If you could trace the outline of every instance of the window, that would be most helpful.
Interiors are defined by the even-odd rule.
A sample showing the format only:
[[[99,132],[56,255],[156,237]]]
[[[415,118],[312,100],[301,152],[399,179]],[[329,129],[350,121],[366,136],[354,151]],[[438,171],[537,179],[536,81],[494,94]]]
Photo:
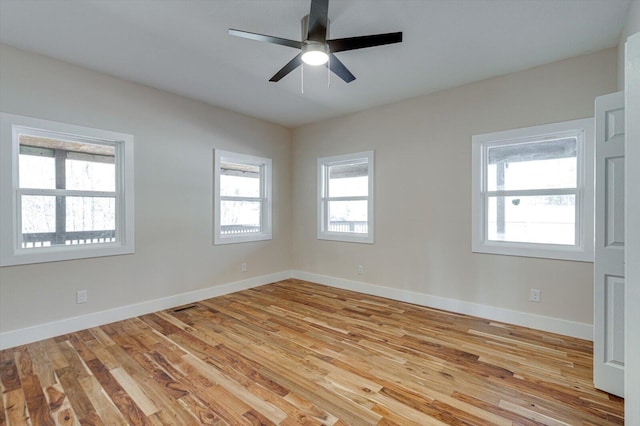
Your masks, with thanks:
[[[373,151],[330,157],[318,158],[318,239],[366,243],[373,243],[373,197],[374,155]]]
[[[134,249],[133,230],[133,137],[128,135],[3,113],[1,113],[2,167],[0,188],[2,228],[0,232],[0,260],[2,266],[132,253]]]
[[[583,119],[559,123],[473,136],[473,252],[585,261],[593,261],[593,119]]]
[[[223,151],[215,149],[214,158],[215,163],[214,204],[214,244],[223,244],[267,240],[272,239],[271,218],[271,197],[272,163],[271,159]]]

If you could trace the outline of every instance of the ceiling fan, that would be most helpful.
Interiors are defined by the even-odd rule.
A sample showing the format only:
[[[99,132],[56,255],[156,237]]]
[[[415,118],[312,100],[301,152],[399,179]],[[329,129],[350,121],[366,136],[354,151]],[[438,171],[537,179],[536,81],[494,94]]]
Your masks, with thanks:
[[[268,81],[277,82],[303,63],[310,65],[324,65],[348,84],[356,78],[334,54],[339,52],[377,46],[402,42],[402,32],[387,33],[336,39],[327,39],[329,30],[328,7],[329,0],[311,0],[310,13],[302,19],[302,35],[303,41],[299,41],[233,29],[229,29],[229,35],[291,47],[301,51]]]

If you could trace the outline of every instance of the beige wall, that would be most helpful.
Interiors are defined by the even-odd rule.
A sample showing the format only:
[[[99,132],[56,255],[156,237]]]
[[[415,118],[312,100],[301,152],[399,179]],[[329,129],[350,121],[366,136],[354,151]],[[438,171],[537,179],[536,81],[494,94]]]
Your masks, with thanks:
[[[292,131],[272,124],[6,46],[0,46],[0,111],[134,134],[135,138],[136,253],[132,255],[0,268],[0,333],[123,306],[295,268],[304,271],[410,291],[586,323],[592,323],[592,264],[586,263],[474,254],[470,253],[471,215],[471,135],[591,116],[595,96],[616,91],[616,49],[611,49],[300,128]],[[216,148],[269,157],[274,161],[274,241],[213,247],[211,243],[212,150]],[[367,245],[316,240],[316,157],[368,150],[376,150],[376,244]],[[527,301],[530,287],[543,289],[543,302],[537,305]],[[89,304],[75,305],[75,291],[84,288],[89,290]],[[240,263],[248,262],[249,272],[240,273]],[[359,264],[365,267],[364,276],[356,273]]]
[[[290,170],[291,134],[286,128],[216,108],[177,96],[5,46],[0,46],[0,111],[133,134],[135,138],[135,179],[136,253],[130,255],[0,268],[0,333],[42,323],[137,303],[290,269],[291,259],[291,237]],[[212,154],[214,147],[272,158],[274,167],[274,239],[268,242],[212,246]],[[88,288],[89,304],[75,304],[75,291]],[[248,262],[248,273],[240,273],[241,262]]]
[[[602,51],[420,97],[399,103],[296,129],[293,134],[293,250],[294,269],[404,290],[455,299],[590,324],[593,320],[593,266],[587,263],[477,254],[471,253],[471,136],[477,134],[593,116],[594,97],[617,90],[617,51],[613,48]],[[316,239],[316,157],[361,151],[375,149],[375,245],[322,241]],[[542,289],[542,304],[527,301],[531,287]],[[365,267],[364,275],[356,274],[359,263]]]

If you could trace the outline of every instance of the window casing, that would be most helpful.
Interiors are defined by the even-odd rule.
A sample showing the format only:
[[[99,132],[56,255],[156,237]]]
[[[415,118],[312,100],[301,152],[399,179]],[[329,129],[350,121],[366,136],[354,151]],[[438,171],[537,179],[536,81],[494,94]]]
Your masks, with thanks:
[[[133,174],[133,137],[130,135],[2,113],[1,117],[2,155],[2,168],[0,188],[1,207],[0,262],[2,266],[134,253]]]
[[[272,159],[218,150],[214,150],[214,244],[224,244],[268,240],[272,239],[272,204],[271,200],[272,188]]]
[[[571,121],[473,136],[472,146],[473,164],[472,171],[473,177],[472,248],[474,252],[583,261],[593,261],[593,118]]]
[[[374,151],[367,151],[358,153],[328,157],[318,158],[318,220],[317,239],[365,243],[373,244],[374,240]]]

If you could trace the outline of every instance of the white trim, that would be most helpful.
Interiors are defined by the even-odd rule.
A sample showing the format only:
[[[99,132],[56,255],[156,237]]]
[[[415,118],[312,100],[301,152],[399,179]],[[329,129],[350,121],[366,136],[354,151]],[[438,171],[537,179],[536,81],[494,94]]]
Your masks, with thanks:
[[[392,288],[313,273],[296,270],[291,270],[291,277],[298,279],[358,292],[428,307],[487,319],[559,334],[589,340],[593,340],[593,325],[538,315],[502,308],[425,294],[411,291]]]
[[[139,316],[190,303],[260,286],[290,278],[290,270],[276,273],[260,276],[189,292],[106,310],[84,315],[68,318],[15,330],[0,333],[0,350],[9,348],[77,331]]]
[[[594,153],[594,123],[593,118],[581,119],[510,130],[472,136],[472,252],[482,253],[545,258],[589,262],[593,262],[593,240],[594,192],[593,175]],[[493,144],[516,143],[541,140],[558,135],[577,132],[581,135],[578,139],[578,175],[576,193],[576,246],[561,245],[491,241],[486,238],[486,220],[485,185],[484,167],[486,147]],[[525,191],[533,194],[539,191]],[[550,193],[558,190],[549,190]]]
[[[360,243],[374,244],[374,178],[375,174],[374,169],[374,150],[361,152],[320,158],[317,159],[317,239],[325,240]],[[325,193],[328,189],[328,177],[326,171],[326,167],[342,163],[347,164],[356,160],[361,160],[367,158],[368,176],[368,196],[340,197],[330,198]],[[349,200],[366,200],[368,204],[367,207],[367,234],[360,234],[344,232],[331,232],[326,230],[327,226],[326,220],[328,207],[328,202],[337,199]]]
[[[272,160],[267,158],[232,152],[214,149],[214,169],[213,173],[214,177],[213,236],[213,245],[219,245],[248,242],[270,240],[272,239]],[[221,232],[221,218],[220,207],[221,203],[220,186],[220,173],[221,163],[223,158],[227,161],[248,165],[260,166],[262,170],[261,183],[261,198],[255,200],[261,202],[261,232],[241,234],[239,235],[223,235]]]

